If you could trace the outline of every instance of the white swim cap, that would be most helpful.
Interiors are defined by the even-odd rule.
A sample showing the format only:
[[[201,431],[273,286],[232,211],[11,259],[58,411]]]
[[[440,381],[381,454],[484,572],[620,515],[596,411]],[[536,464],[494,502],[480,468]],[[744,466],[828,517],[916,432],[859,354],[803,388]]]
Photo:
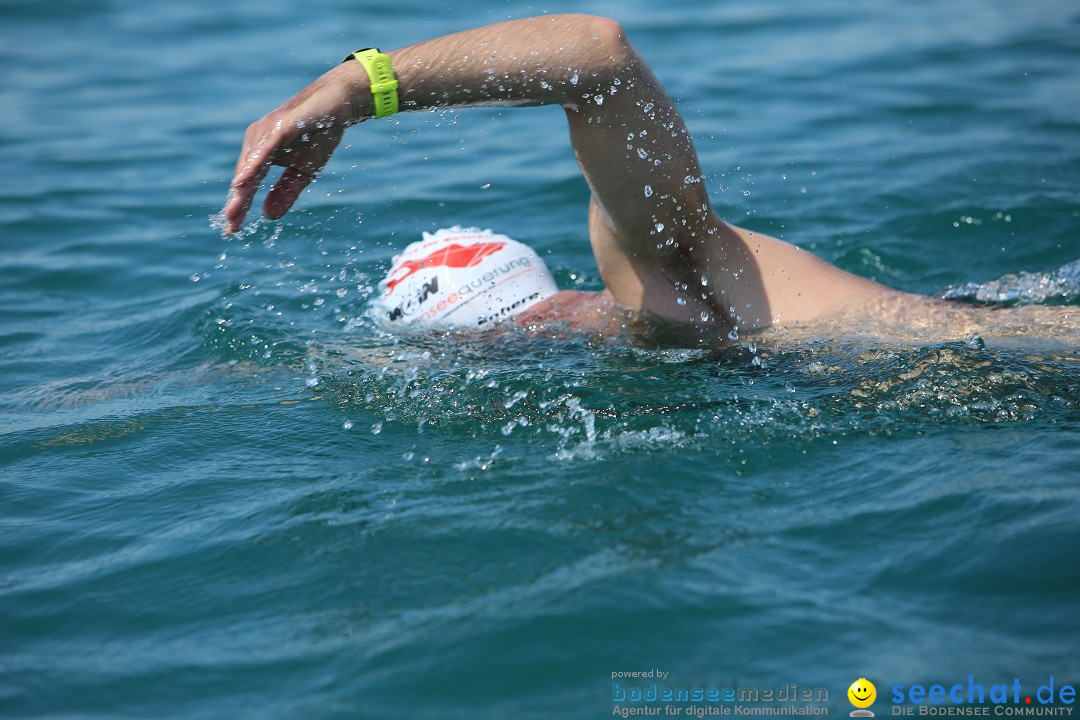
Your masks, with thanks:
[[[392,328],[464,328],[485,329],[525,310],[555,293],[558,289],[545,264],[529,247],[506,236],[475,228],[454,227],[424,234],[422,241],[411,243],[402,254],[394,258],[391,270],[380,284],[381,294],[372,304],[376,319]]]

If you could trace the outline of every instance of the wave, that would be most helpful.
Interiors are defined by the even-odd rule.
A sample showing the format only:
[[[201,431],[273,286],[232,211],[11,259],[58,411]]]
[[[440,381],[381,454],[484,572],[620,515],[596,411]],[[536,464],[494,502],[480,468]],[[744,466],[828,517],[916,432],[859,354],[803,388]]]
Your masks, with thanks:
[[[949,287],[940,295],[944,299],[982,303],[1005,304],[1009,305],[1051,303],[1072,304],[1080,300],[1080,260],[1076,260],[1050,272],[1030,272],[1009,273],[997,279],[983,283],[968,283]]]

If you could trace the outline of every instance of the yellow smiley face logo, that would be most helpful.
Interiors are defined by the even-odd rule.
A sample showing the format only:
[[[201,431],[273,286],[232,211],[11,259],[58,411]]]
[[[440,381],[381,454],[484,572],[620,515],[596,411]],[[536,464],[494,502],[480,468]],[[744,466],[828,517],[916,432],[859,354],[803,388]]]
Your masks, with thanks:
[[[874,685],[864,678],[860,678],[851,685],[848,690],[848,697],[851,703],[857,708],[867,708],[873,704],[876,698],[876,689]]]

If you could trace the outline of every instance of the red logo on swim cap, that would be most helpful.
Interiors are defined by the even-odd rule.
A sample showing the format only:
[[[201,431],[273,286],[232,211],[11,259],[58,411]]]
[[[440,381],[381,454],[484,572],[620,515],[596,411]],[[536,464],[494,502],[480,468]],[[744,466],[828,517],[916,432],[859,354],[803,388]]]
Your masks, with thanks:
[[[387,280],[387,292],[391,293],[398,284],[421,269],[444,266],[454,268],[461,268],[472,267],[479,264],[484,258],[501,250],[505,247],[505,242],[493,242],[489,243],[481,243],[465,246],[455,243],[440,249],[419,260],[407,260],[393,270],[394,274],[404,269],[404,273],[395,278]]]

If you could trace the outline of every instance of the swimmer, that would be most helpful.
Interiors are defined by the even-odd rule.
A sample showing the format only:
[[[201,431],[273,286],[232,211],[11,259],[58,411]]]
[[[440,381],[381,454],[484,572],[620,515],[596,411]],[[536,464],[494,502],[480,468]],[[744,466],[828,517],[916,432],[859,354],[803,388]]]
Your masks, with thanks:
[[[989,312],[898,291],[840,269],[787,242],[729,224],[714,213],[693,142],[674,104],[615,20],[585,15],[553,15],[505,22],[449,35],[383,54],[372,50],[354,54],[248,128],[223,213],[226,232],[239,230],[262,180],[273,165],[285,169],[264,200],[263,213],[272,220],[284,215],[326,164],[349,126],[398,111],[485,106],[562,105],[575,154],[592,194],[588,216],[588,236],[605,289],[599,292],[557,291],[538,257],[496,236],[446,242],[448,234],[479,234],[458,229],[438,232],[398,257],[375,304],[377,316],[405,325],[490,327],[506,321],[529,327],[555,323],[603,335],[629,331],[636,341],[663,346],[711,345],[772,330],[829,334],[837,327],[863,326],[868,334],[895,334],[899,323],[919,339],[955,339],[996,328]],[[536,270],[520,278],[523,290],[485,296],[468,310],[450,311],[446,293],[456,292],[459,303],[471,282],[505,265],[501,254],[513,250]],[[1055,329],[1064,320],[1076,332],[1076,312],[1038,313],[1052,308],[1021,308],[1030,316],[1010,320],[1022,329],[1038,320]],[[471,264],[470,245],[502,242],[504,248]],[[465,265],[447,270],[447,256]],[[636,145],[628,151],[626,137],[633,132]],[[438,293],[429,282],[442,276]]]

